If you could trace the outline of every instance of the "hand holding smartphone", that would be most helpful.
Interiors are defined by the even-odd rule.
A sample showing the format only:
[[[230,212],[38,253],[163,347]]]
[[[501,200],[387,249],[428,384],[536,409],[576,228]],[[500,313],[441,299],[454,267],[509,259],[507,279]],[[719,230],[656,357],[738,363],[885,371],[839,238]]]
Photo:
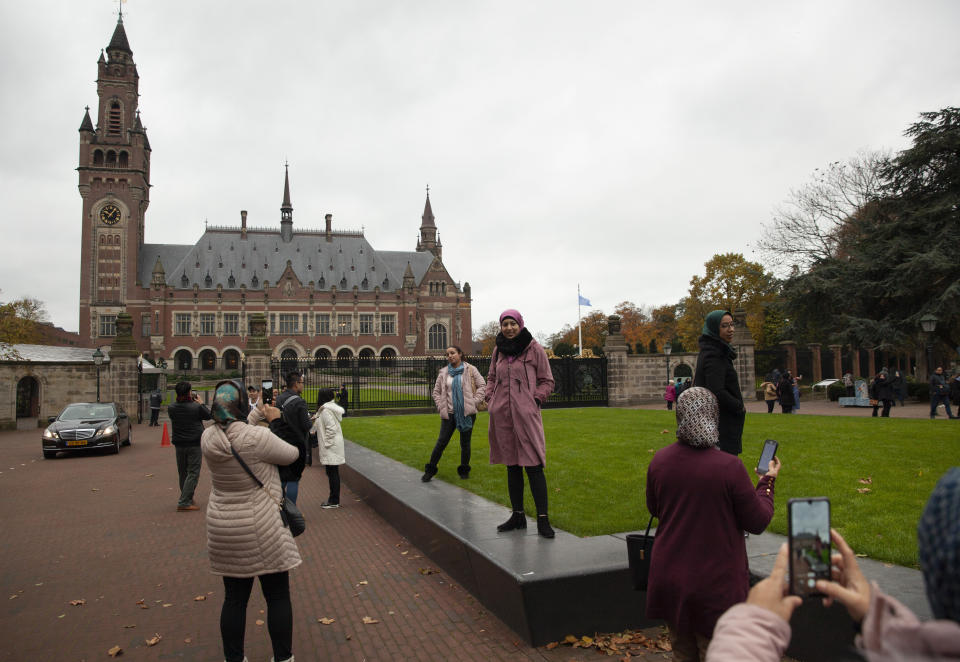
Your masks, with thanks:
[[[790,592],[803,598],[824,595],[815,589],[816,581],[820,579],[831,580],[830,501],[825,497],[790,499],[787,504],[790,583]]]
[[[775,440],[767,439],[764,444],[755,472],[761,476],[766,474],[769,469],[769,464],[774,458],[778,449],[779,443]]]
[[[261,388],[262,396],[262,402],[265,404],[273,404],[273,381],[269,379],[264,379],[266,380],[262,380]]]

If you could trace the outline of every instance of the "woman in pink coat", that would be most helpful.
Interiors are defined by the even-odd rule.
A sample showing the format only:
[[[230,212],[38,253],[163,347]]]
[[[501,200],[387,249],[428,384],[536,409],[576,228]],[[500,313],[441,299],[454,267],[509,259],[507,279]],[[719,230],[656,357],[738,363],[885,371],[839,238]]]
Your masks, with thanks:
[[[549,522],[546,479],[544,474],[545,456],[545,440],[540,409],[553,390],[554,381],[550,364],[545,352],[524,326],[523,318],[517,310],[509,309],[500,315],[500,328],[487,379],[485,398],[489,405],[490,422],[489,429],[490,464],[506,464],[509,495],[513,512],[508,520],[497,527],[499,533],[527,527],[523,504],[524,479],[522,472],[526,471],[537,512],[538,533],[546,539],[556,536]]]

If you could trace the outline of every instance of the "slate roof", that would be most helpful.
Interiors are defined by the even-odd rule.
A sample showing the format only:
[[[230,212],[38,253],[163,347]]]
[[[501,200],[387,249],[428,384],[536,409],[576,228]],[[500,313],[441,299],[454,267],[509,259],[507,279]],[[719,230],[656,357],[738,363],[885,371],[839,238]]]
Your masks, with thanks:
[[[86,363],[93,364],[93,348],[84,348],[28,344],[15,344],[10,346],[18,354],[19,358],[0,359],[3,362],[69,363]],[[104,363],[109,363],[109,347],[104,347],[100,349],[105,356]]]
[[[417,283],[422,280],[433,260],[432,253],[411,251],[376,251],[361,233],[333,232],[332,242],[327,242],[323,231],[309,230],[294,231],[293,241],[286,243],[282,242],[280,230],[248,230],[247,239],[241,239],[240,228],[208,227],[195,245],[146,244],[141,248],[139,269],[140,283],[149,286],[158,257],[162,265],[167,285],[175,289],[192,289],[195,283],[202,289],[215,289],[219,283],[225,291],[238,290],[245,284],[248,290],[262,290],[264,281],[269,281],[271,288],[279,281],[289,262],[298,279],[305,285],[312,281],[317,291],[328,291],[335,285],[340,292],[357,287],[362,291],[370,291],[379,286],[383,292],[392,292],[401,288],[408,261]]]
[[[119,50],[128,53],[132,55],[132,51],[129,44],[122,21],[122,16],[119,16],[117,25],[107,48],[108,51],[113,50]]]

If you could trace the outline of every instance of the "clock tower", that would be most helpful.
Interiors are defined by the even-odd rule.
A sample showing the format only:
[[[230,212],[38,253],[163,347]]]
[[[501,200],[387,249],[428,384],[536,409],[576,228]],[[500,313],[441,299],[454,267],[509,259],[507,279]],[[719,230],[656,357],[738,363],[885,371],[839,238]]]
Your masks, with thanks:
[[[116,315],[121,312],[133,313],[146,302],[143,286],[138,281],[138,262],[144,239],[144,217],[149,202],[150,146],[138,112],[138,74],[120,14],[110,42],[98,60],[97,90],[99,99],[95,128],[87,107],[79,131],[79,190],[82,200],[80,311],[79,329],[81,336],[97,346],[111,344],[116,333]]]

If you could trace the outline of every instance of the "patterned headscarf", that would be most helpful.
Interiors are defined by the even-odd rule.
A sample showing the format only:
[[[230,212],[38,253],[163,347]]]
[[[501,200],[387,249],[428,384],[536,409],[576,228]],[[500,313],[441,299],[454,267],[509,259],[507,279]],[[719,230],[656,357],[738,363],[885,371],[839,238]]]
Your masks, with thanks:
[[[934,616],[938,619],[947,619],[960,622],[960,467],[952,467],[937,483],[927,503],[918,525],[918,555],[928,598]]]
[[[692,387],[683,391],[677,401],[676,411],[677,427],[677,440],[695,448],[709,448],[719,445],[719,432],[718,428],[719,410],[717,399],[708,389],[701,387]]]
[[[230,424],[237,421],[245,422],[249,407],[248,395],[243,387],[233,380],[226,380],[218,383],[216,389],[211,412],[214,422],[225,429]]]

